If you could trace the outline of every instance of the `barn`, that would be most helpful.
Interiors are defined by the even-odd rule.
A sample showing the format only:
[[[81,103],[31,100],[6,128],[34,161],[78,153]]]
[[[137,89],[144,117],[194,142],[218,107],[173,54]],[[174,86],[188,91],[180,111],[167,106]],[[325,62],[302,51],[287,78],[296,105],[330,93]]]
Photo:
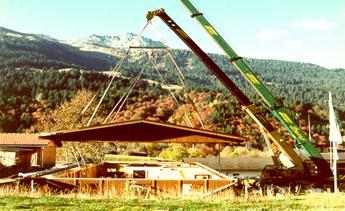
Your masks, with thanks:
[[[37,134],[19,133],[0,133],[0,162],[2,166],[6,167],[13,166],[17,166],[22,168],[29,167],[49,168],[50,167],[55,166],[56,154],[56,148],[62,145],[58,142],[55,142],[51,140],[40,138]]]

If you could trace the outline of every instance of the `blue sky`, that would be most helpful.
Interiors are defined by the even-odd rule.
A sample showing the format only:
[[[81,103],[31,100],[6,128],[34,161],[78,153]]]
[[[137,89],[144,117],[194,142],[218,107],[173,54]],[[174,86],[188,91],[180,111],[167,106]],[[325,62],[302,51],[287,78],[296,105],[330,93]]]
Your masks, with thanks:
[[[194,3],[200,11],[204,13],[239,55],[246,57],[308,62],[331,68],[341,67],[345,69],[345,0],[339,0],[234,0],[193,0]],[[207,52],[222,53],[196,21],[191,18],[188,11],[179,0],[49,0],[0,0],[0,26],[27,33],[43,33],[59,39],[76,39],[88,36],[92,34],[105,35],[119,35],[128,32],[137,33],[146,21],[145,16],[147,11],[161,8],[165,8],[166,12]],[[154,25],[162,34],[168,45],[175,48],[187,48],[161,21],[156,20]],[[152,32],[152,29],[147,29],[144,35],[157,39]]]

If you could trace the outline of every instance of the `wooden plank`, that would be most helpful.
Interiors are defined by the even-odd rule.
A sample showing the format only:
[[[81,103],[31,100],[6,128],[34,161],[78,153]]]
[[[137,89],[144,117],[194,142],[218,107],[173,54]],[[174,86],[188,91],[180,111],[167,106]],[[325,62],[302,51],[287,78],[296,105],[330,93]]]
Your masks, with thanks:
[[[1,178],[0,180],[0,184],[4,184],[11,183],[18,181],[16,179],[8,178]]]
[[[225,190],[235,185],[237,182],[232,182],[234,183],[231,183],[221,187],[209,192],[202,196],[203,197],[208,197],[214,194]]]

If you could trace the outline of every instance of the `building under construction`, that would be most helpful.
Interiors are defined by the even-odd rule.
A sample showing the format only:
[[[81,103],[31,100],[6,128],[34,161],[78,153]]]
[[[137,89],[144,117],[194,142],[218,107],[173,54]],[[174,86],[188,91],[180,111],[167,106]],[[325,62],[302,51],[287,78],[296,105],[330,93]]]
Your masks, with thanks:
[[[139,194],[154,195],[158,194],[181,195],[187,195],[192,194],[205,195],[217,192],[234,192],[233,188],[237,185],[236,180],[229,178],[210,168],[194,162],[189,163],[177,162],[104,162],[100,164],[89,164],[81,167],[77,167],[56,172],[40,176],[38,182],[48,184],[56,188],[77,190],[81,192],[85,191],[106,194],[114,194],[118,195],[125,194]]]
[[[195,162],[186,163],[180,162],[148,162],[103,162],[99,164],[87,164],[81,163],[70,165],[50,167],[44,166],[38,170],[21,172],[15,178],[25,183],[29,183],[32,185],[48,185],[55,189],[64,190],[68,189],[81,191],[86,190],[94,192],[108,193],[112,192],[121,193],[138,192],[148,194],[166,193],[169,194],[209,194],[226,190],[231,190],[237,184],[235,179],[231,179],[224,175],[210,168]],[[162,142],[171,143],[218,143],[227,144],[235,146],[243,146],[245,139],[241,137],[234,136],[203,130],[145,120],[130,121],[93,126],[37,135],[29,135],[36,137],[36,142],[61,143],[64,141],[77,141],[81,144],[88,141],[107,141],[119,143],[137,142],[146,143]],[[10,143],[12,140],[3,141]]]

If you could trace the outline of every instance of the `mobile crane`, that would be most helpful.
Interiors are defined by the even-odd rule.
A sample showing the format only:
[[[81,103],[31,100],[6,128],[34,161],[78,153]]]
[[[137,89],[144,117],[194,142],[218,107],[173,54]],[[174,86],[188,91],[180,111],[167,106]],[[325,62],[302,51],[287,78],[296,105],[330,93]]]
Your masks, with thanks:
[[[235,67],[251,85],[259,95],[271,112],[284,126],[295,140],[295,144],[298,148],[303,150],[310,159],[314,162],[317,167],[317,171],[324,177],[329,177],[333,174],[327,162],[323,158],[320,153],[313,145],[293,120],[289,116],[284,107],[277,102],[273,96],[259,79],[255,75],[252,71],[250,67],[245,63],[242,57],[238,56],[234,50],[230,46],[210,23],[197,9],[189,0],[181,0],[181,1],[191,13],[191,17],[196,19],[224,52],[225,52],[229,59],[229,60]]]
[[[148,21],[157,16],[189,47],[204,64],[223,84],[234,96],[240,103],[243,109],[261,128],[278,149],[274,153],[274,158],[280,158],[283,154],[290,160],[293,166],[289,165],[278,165],[266,168],[263,173],[260,181],[262,185],[274,184],[281,185],[287,185],[293,183],[304,183],[306,182],[322,186],[332,174],[328,164],[323,158],[317,149],[308,140],[303,133],[287,114],[285,110],[273,97],[262,83],[256,77],[242,59],[232,52],[230,59],[231,62],[236,64],[240,70],[256,89],[268,105],[272,112],[284,125],[295,139],[299,147],[301,145],[316,166],[307,165],[288,143],[284,142],[278,132],[265,117],[248,98],[233,82],[217,64],[189,37],[166,13],[163,8],[155,11],[149,11],[147,14]],[[218,35],[217,40],[221,40],[223,43],[227,43],[224,40],[220,39],[218,34],[209,24],[206,28],[213,35]],[[193,17],[202,15],[193,10]],[[189,1],[182,0],[184,3]]]

